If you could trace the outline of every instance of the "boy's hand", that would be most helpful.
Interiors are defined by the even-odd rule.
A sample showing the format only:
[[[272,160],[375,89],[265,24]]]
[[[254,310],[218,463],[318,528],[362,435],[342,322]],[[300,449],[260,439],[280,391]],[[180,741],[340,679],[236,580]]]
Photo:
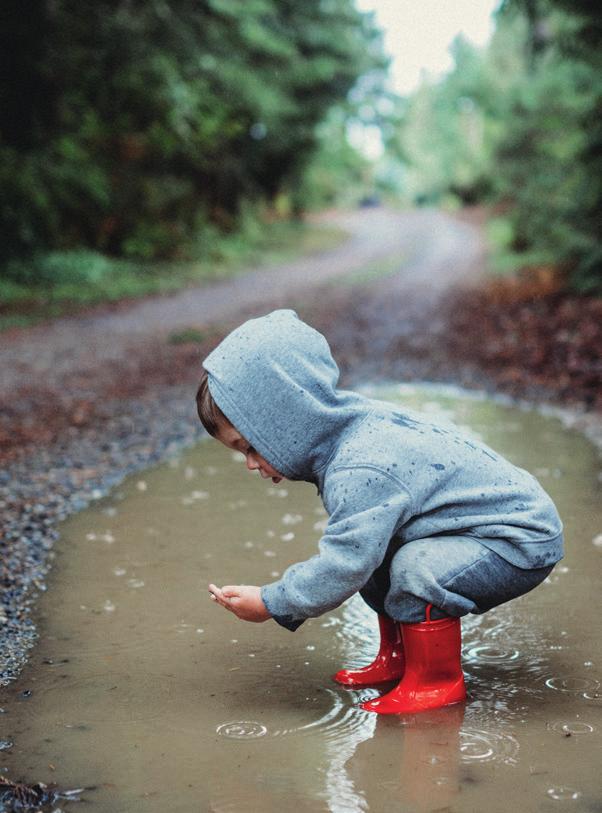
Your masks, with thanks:
[[[209,590],[212,597],[219,604],[232,612],[240,619],[253,622],[264,622],[272,617],[266,608],[261,597],[260,588],[256,586],[238,585],[219,588],[213,584],[209,584]]]

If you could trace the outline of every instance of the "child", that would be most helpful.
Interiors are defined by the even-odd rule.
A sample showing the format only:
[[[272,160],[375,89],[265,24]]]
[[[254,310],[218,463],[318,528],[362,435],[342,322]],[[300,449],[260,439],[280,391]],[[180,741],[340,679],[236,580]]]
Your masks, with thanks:
[[[330,516],[316,556],[288,568],[278,581],[261,587],[208,585],[214,600],[244,620],[260,622],[271,618],[289,630],[334,608],[358,591],[379,617],[380,649],[373,663],[359,670],[340,670],[333,678],[344,685],[361,686],[395,680],[401,681],[391,692],[362,704],[363,709],[383,713],[403,713],[444,706],[466,698],[460,659],[460,616],[482,612],[525,593],[543,581],[563,554],[562,525],[553,503],[533,477],[481,443],[409,410],[336,388],[339,374],[325,338],[288,310],[279,310],[246,322],[226,337],[204,361],[204,371],[197,395],[199,417],[210,434],[246,456],[248,468],[277,483],[284,478],[314,482]]]

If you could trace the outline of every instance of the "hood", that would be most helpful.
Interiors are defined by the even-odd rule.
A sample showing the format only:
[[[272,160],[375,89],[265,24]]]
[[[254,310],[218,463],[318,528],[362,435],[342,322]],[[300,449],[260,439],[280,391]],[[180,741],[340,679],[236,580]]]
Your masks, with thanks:
[[[303,322],[293,310],[276,310],[268,315],[247,321],[231,333],[208,355],[203,364],[208,373],[208,384],[211,395],[223,413],[244,438],[275,468],[288,478],[315,481],[315,475],[326,464],[338,445],[341,435],[353,421],[369,411],[369,401],[356,393],[337,389],[339,371],[324,336]]]

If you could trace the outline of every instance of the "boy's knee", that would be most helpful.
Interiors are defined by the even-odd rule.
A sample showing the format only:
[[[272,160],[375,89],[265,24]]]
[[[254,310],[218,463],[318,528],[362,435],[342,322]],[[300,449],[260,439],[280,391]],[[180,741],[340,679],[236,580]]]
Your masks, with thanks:
[[[405,545],[397,552],[392,561],[390,573],[391,577],[391,587],[396,592],[415,593],[416,589],[438,581],[437,567],[426,542],[416,541]]]

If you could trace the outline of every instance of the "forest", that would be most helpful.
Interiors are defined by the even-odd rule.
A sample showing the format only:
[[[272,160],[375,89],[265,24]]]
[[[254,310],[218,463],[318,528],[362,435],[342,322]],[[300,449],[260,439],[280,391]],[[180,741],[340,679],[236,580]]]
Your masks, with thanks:
[[[0,150],[1,208],[0,297],[7,299],[64,282],[93,284],[128,267],[143,275],[157,262],[201,260],[219,253],[222,240],[274,219],[298,218],[306,211],[334,205],[354,205],[368,194],[398,206],[439,206],[488,205],[493,213],[488,228],[500,274],[524,267],[553,267],[566,287],[578,293],[595,293],[602,288],[602,254],[599,246],[602,144],[601,12],[585,0],[504,0],[496,14],[496,32],[485,50],[459,38],[453,44],[454,69],[439,81],[425,81],[410,97],[397,97],[388,89],[383,38],[372,15],[359,12],[349,0],[159,0],[81,3],[70,0],[32,0],[25,16],[16,0],[3,3]],[[358,125],[381,128],[384,155],[372,162],[350,145],[348,131]]]

